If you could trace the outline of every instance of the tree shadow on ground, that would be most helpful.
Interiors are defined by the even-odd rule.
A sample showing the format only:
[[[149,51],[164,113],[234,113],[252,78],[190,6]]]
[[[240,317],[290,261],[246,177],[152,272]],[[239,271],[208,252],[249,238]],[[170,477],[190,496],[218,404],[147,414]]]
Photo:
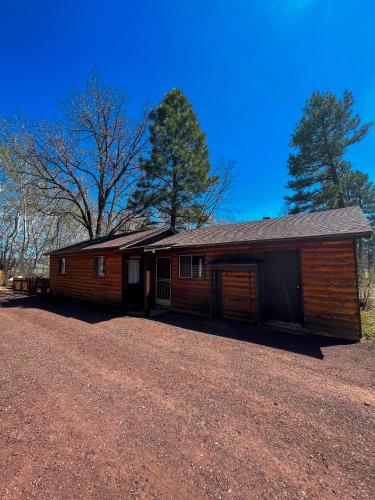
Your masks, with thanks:
[[[347,345],[355,343],[354,341],[315,335],[303,335],[256,326],[245,322],[228,320],[217,320],[213,321],[199,317],[189,316],[179,313],[171,313],[153,318],[156,321],[173,326],[191,330],[205,334],[224,337],[243,342],[256,344],[262,346],[286,351],[323,360],[325,355],[321,349],[332,346]]]
[[[40,309],[51,313],[85,322],[91,324],[95,324],[111,320],[117,317],[121,317],[125,316],[124,311],[118,308],[112,308],[104,304],[91,304],[87,302],[69,299],[50,295],[44,296],[30,296],[26,294],[10,291],[0,291],[0,307],[9,308]]]
[[[179,328],[191,330],[205,334],[228,338],[238,341],[249,343],[286,351],[323,360],[324,356],[322,349],[331,346],[346,345],[354,343],[353,341],[313,335],[299,335],[256,326],[243,322],[226,320],[214,321],[197,316],[187,315],[175,312],[164,311],[151,316],[148,320]],[[55,314],[92,324],[102,323],[117,318],[126,318],[127,314],[120,309],[114,309],[104,305],[94,305],[51,296],[42,297],[38,296],[30,296],[10,291],[0,291],[0,307],[11,308],[40,309]]]

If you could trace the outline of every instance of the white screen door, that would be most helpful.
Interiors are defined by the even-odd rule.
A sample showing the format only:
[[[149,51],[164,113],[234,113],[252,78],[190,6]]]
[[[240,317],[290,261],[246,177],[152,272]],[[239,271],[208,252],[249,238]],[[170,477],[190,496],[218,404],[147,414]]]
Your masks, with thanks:
[[[157,257],[156,262],[156,304],[168,306],[172,305],[171,304],[171,257]]]

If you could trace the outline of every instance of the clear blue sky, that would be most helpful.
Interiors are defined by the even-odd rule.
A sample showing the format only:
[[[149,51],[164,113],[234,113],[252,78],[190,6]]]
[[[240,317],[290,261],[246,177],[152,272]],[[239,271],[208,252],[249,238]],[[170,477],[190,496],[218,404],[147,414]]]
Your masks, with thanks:
[[[160,101],[164,92],[179,86],[191,101],[206,134],[212,162],[221,157],[235,160],[238,175],[225,216],[237,221],[279,215],[287,179],[286,164],[289,138],[299,117],[302,106],[313,90],[330,91],[340,95],[346,87],[352,91],[356,100],[356,109],[366,121],[375,121],[375,0],[102,0],[0,0],[1,31],[0,114],[10,114],[18,108],[36,118],[51,118],[57,114],[58,102],[72,86],[87,78],[94,66],[101,78],[127,90],[133,115],[138,115],[144,104],[153,105]],[[363,142],[353,147],[349,157],[355,167],[364,170],[375,182],[375,127]]]

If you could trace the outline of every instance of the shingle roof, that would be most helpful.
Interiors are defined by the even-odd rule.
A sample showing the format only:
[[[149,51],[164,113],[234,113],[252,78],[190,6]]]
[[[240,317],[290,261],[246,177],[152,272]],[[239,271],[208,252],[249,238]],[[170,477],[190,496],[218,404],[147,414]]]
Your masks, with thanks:
[[[368,221],[359,207],[347,207],[349,208],[338,209],[263,220],[251,222],[217,225],[185,231],[167,238],[148,246],[147,248],[182,247],[249,242],[257,242],[278,241],[352,237],[367,237],[372,235],[372,229]]]
[[[54,255],[72,253],[78,253],[90,251],[114,249],[121,250],[127,248],[136,244],[140,244],[144,241],[170,230],[166,227],[160,228],[161,227],[147,230],[128,232],[108,237],[102,237],[83,241],[76,244],[61,248],[51,252],[50,255]]]

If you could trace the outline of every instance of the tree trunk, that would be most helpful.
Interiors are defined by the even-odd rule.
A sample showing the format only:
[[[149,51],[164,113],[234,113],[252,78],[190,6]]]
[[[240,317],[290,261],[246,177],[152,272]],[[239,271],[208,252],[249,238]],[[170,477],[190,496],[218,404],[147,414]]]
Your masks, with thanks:
[[[176,225],[176,215],[174,211],[172,211],[170,219],[170,227],[173,229],[175,229]]]
[[[170,226],[173,230],[174,229],[176,228],[177,216],[178,205],[177,204],[177,180],[176,175],[175,168],[173,165],[172,182],[172,190],[171,207]]]
[[[331,174],[333,183],[337,189],[338,191],[338,208],[345,208],[345,203],[339,178],[335,165],[332,164],[330,167]]]
[[[99,191],[98,200],[98,206],[97,221],[96,226],[95,237],[99,237],[103,235],[103,214],[105,205],[105,201],[102,196],[100,192]]]

